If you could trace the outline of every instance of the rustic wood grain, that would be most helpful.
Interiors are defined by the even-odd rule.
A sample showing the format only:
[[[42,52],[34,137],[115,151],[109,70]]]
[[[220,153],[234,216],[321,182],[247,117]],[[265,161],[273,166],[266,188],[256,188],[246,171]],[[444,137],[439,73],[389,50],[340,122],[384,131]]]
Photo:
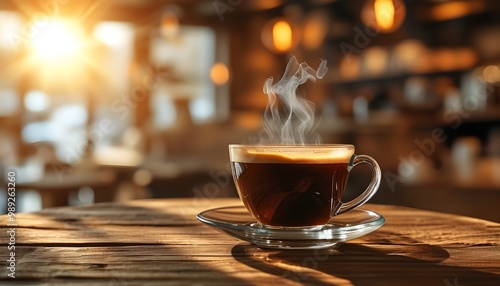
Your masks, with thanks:
[[[5,267],[0,268],[0,284],[7,282],[13,285],[177,285],[267,285],[272,284],[295,285],[305,284],[356,285],[500,285],[500,224],[478,219],[395,206],[367,205],[363,208],[375,210],[386,218],[386,224],[375,232],[331,249],[317,251],[307,250],[282,251],[262,249],[220,233],[198,222],[194,215],[205,209],[241,204],[237,199],[191,199],[148,200],[46,209],[36,213],[17,214],[16,239],[16,279],[9,278]],[[0,239],[6,242],[7,216],[1,216]],[[5,244],[0,253],[6,253]]]

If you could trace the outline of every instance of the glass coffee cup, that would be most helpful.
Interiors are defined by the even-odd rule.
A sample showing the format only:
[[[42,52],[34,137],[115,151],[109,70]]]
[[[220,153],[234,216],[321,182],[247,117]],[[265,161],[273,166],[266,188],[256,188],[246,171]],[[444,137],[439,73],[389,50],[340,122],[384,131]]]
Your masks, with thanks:
[[[248,145],[230,144],[229,151],[233,178],[240,198],[247,209],[261,226],[271,228],[295,229],[300,228],[317,228],[323,226],[333,217],[363,205],[375,194],[379,187],[381,179],[381,171],[377,163],[372,157],[365,155],[354,155],[355,146],[347,144],[306,145]],[[342,196],[347,184],[349,173],[353,167],[361,164],[367,164],[371,171],[372,179],[365,191],[351,201],[342,202]]]

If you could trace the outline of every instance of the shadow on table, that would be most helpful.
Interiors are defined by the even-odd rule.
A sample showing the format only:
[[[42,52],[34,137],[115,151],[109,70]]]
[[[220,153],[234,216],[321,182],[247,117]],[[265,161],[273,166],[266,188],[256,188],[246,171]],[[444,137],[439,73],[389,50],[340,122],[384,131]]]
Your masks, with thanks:
[[[256,269],[289,280],[302,283],[318,285],[325,284],[332,285],[324,281],[326,274],[335,277],[341,281],[346,280],[355,285],[431,285],[452,286],[475,285],[497,285],[500,277],[496,275],[458,266],[450,266],[439,264],[450,256],[443,247],[421,243],[411,238],[394,233],[378,231],[370,237],[376,241],[373,246],[353,243],[342,243],[335,248],[319,250],[273,250],[261,249],[255,246],[247,244],[239,244],[233,247],[232,254],[237,261]],[[396,241],[387,241],[383,237],[398,237]]]
[[[117,207],[112,203],[71,207],[49,208],[40,212],[24,215],[36,215],[39,220],[45,220],[45,224],[33,223],[20,217],[18,227],[24,229],[16,234],[20,245],[16,245],[18,263],[16,274],[16,281],[23,283],[33,281],[46,281],[50,276],[53,282],[73,282],[77,285],[83,279],[91,279],[93,285],[161,285],[163,281],[172,281],[176,277],[187,284],[203,280],[208,281],[212,284],[249,285],[248,281],[242,280],[212,266],[211,262],[219,260],[220,249],[212,246],[213,242],[208,238],[206,242],[199,238],[198,243],[193,245],[179,237],[193,236],[198,230],[190,229],[201,225],[192,214],[193,209],[177,206],[167,209],[158,204],[151,208],[124,204]],[[4,269],[0,273],[4,274],[0,280],[0,285],[7,276]]]

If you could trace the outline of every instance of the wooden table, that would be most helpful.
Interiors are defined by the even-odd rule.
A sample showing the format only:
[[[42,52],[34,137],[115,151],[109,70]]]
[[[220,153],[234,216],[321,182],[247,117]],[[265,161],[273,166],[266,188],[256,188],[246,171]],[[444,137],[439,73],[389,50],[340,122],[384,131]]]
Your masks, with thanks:
[[[395,206],[367,205],[363,208],[375,210],[386,218],[386,224],[372,234],[338,245],[335,249],[319,250],[289,250],[285,251],[261,249],[218,232],[197,221],[195,215],[204,209],[241,204],[237,199],[184,198],[180,199],[136,200],[124,203],[103,203],[85,206],[53,208],[34,213],[16,214],[15,243],[16,270],[14,279],[8,277],[9,270],[5,267],[8,253],[4,242],[8,241],[7,215],[1,217],[1,253],[0,284],[9,282],[13,285],[49,285],[64,282],[74,285],[280,285],[314,284],[355,285],[436,285],[447,286],[470,285],[500,285],[500,224],[466,217]]]

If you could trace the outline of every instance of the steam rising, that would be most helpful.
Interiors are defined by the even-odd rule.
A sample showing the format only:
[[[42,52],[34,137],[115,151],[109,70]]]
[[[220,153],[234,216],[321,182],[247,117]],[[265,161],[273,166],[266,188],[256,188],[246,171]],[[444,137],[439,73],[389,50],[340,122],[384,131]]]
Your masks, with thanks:
[[[321,79],[327,73],[326,60],[320,59],[321,62],[317,70],[312,69],[306,62],[299,63],[293,55],[289,60],[283,76],[278,82],[273,84],[273,79],[271,76],[265,83],[263,89],[264,93],[268,95],[268,102],[263,119],[263,127],[269,138],[269,144],[296,145],[303,145],[307,143],[320,143],[320,136],[314,133],[315,125],[315,115],[314,104],[297,93],[297,88],[302,84],[309,80],[316,81],[316,78]]]

